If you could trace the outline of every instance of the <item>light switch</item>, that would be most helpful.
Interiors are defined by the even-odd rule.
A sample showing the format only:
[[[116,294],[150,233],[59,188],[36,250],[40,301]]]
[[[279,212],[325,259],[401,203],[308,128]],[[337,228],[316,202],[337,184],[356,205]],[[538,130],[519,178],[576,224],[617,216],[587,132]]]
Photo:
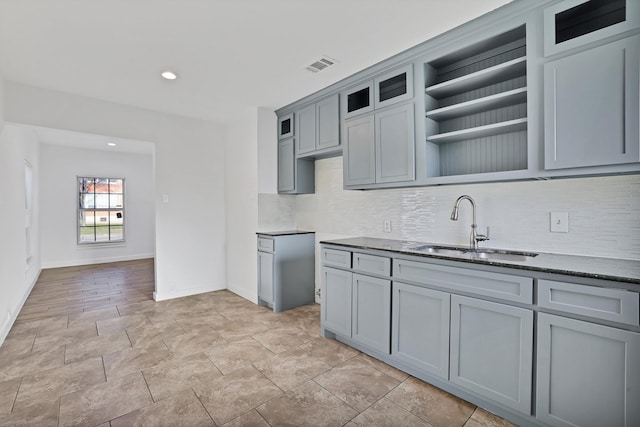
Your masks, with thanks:
[[[169,202],[169,198],[168,194],[164,194],[163,193],[162,198],[163,203],[167,203]]]
[[[569,231],[568,216],[568,212],[550,212],[550,232],[568,233]]]

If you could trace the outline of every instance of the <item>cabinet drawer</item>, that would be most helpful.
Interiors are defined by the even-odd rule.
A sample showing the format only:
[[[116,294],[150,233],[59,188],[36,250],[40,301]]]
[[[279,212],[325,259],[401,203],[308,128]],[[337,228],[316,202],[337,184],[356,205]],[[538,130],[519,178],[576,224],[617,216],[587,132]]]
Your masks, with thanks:
[[[391,270],[391,262],[390,258],[357,253],[353,253],[353,270],[361,272],[386,276],[390,276]]]
[[[274,240],[260,237],[258,239],[258,250],[270,252],[273,252],[274,248]]]
[[[447,290],[467,292],[484,296],[497,298],[505,300],[530,304],[533,302],[533,282],[532,278],[452,267],[436,265],[399,259],[395,259],[393,265],[394,279],[406,280],[417,283],[436,286]]]
[[[334,266],[338,267],[351,268],[351,252],[347,251],[337,250],[332,249],[322,248],[321,254],[321,258],[322,264],[329,266]]]
[[[640,318],[640,298],[638,293],[624,290],[603,288],[570,283],[544,280],[538,280],[538,306],[591,317],[604,320],[608,320],[631,325],[639,326]]]

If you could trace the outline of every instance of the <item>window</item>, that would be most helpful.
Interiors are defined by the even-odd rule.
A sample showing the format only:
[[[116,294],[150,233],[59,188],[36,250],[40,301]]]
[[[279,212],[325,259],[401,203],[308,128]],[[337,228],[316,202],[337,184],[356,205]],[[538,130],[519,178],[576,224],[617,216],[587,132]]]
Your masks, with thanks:
[[[110,178],[78,177],[78,193],[79,197],[78,214],[78,244],[124,242],[124,178]]]

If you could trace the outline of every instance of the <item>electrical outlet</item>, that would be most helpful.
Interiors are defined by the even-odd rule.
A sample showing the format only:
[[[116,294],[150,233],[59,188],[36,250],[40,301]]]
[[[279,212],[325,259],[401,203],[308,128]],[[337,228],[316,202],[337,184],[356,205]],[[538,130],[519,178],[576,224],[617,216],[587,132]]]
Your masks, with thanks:
[[[390,233],[392,230],[391,220],[384,220],[383,223],[383,231],[386,233]]]
[[[550,212],[550,232],[566,233],[570,232],[569,231],[569,223],[568,212]]]

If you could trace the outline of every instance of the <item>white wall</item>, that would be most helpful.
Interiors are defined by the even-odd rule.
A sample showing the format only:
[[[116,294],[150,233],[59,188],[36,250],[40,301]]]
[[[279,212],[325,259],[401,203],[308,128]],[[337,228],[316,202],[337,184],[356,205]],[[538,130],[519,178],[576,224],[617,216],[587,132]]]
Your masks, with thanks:
[[[276,141],[277,141],[277,117],[274,111],[263,108],[258,108],[257,131],[258,138],[257,145],[257,156],[258,160],[257,171],[258,175],[257,192],[264,193],[277,194],[277,175],[278,153]]]
[[[39,222],[39,191],[38,187],[39,175],[39,141],[34,131],[3,122],[0,115],[0,237],[0,298],[0,345],[4,339],[37,279],[41,267],[39,240],[40,229]],[[31,260],[27,263],[26,255],[25,210],[25,159],[32,167],[33,185],[31,225]]]
[[[27,86],[13,82],[5,82],[5,120],[19,123],[155,143],[156,279],[155,298],[159,300],[226,288],[224,181],[224,149],[225,127],[219,124],[176,116],[69,94]],[[169,196],[169,203],[162,203],[162,194]]]
[[[41,205],[41,241],[42,267],[47,268],[146,258],[153,258],[155,249],[155,210],[153,180],[153,154],[141,154],[82,149],[48,144],[42,144],[40,149]],[[125,244],[92,245],[77,246],[77,176],[125,178]]]
[[[316,231],[316,241],[340,238],[362,236],[462,245],[469,245],[471,206],[466,201],[461,205],[459,220],[454,222],[449,219],[454,203],[458,196],[468,194],[476,200],[479,231],[484,232],[486,226],[491,226],[491,240],[480,244],[487,247],[640,260],[640,175],[629,175],[537,181],[460,185],[365,191],[343,191],[342,157],[315,161],[316,183],[315,194],[294,196],[278,195],[259,195],[259,221],[262,226],[282,225],[282,227]],[[550,211],[569,212],[569,233],[550,233],[549,215]],[[383,233],[383,220],[392,220],[392,233]],[[320,260],[316,255],[316,287],[320,286]]]
[[[479,232],[484,232],[486,226],[491,226],[491,240],[480,245],[500,248],[617,258],[640,259],[640,175],[627,175],[551,180],[426,187],[407,189],[360,191],[346,191],[342,189],[342,157],[316,161],[316,194],[297,196],[296,219],[297,227],[335,235],[375,237],[468,245],[472,212],[470,204],[462,202],[459,221],[450,221],[451,210],[458,196],[468,194],[476,200]],[[569,212],[569,233],[550,233],[549,228],[549,215],[550,211]],[[392,233],[382,232],[383,220],[392,220]]]

